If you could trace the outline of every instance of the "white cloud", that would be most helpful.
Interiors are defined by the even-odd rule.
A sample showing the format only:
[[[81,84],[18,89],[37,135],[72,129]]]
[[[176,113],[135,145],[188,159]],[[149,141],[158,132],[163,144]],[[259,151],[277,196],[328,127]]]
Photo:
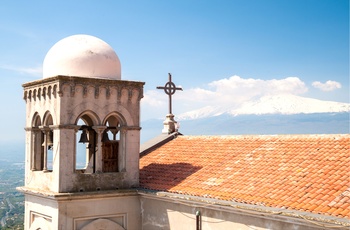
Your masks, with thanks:
[[[153,90],[149,90],[144,93],[144,96],[142,100],[142,103],[148,106],[153,107],[160,107],[164,105],[164,100],[163,100],[165,96],[160,94],[158,91]]]
[[[222,79],[208,84],[211,86],[217,94],[221,95],[224,97],[228,97],[232,100],[234,98],[239,101],[250,100],[248,99],[259,97],[266,95],[291,94],[301,94],[306,92],[307,88],[303,82],[299,78],[295,77],[290,77],[283,79],[274,79],[268,80],[256,79],[248,78],[250,79],[245,79],[238,76],[231,76],[233,77]]]
[[[249,79],[242,78],[238,76],[234,76],[211,82],[207,85],[207,89],[201,88],[197,88],[187,89],[183,91],[177,91],[173,96],[173,112],[175,115],[207,106],[219,106],[234,108],[245,102],[268,95],[275,95],[286,94],[299,95],[304,93],[308,90],[304,82],[297,77],[289,77],[282,79],[276,79],[266,80],[249,78]],[[145,96],[141,102],[143,107],[144,119],[164,117],[168,110],[168,97],[163,91],[155,90],[150,90],[145,92]]]
[[[42,76],[42,67],[39,67],[35,68],[22,68],[18,69],[19,72],[31,75],[40,76]]]
[[[318,81],[313,82],[312,85],[314,87],[323,91],[333,91],[333,90],[341,88],[341,84],[338,82],[329,80],[324,83],[322,83]]]

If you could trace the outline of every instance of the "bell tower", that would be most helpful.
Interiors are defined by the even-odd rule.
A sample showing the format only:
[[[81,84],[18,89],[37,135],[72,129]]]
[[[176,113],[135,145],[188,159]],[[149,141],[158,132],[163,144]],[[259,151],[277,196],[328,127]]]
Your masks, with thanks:
[[[74,35],[61,40],[50,49],[45,58],[43,66],[43,79],[23,84],[26,107],[26,140],[25,185],[18,189],[25,193],[25,229],[123,229],[138,229],[140,225],[140,213],[136,188],[139,182],[140,113],[140,101],[143,96],[143,82],[127,81],[121,80],[121,69],[118,56],[108,44],[98,38],[86,35]]]

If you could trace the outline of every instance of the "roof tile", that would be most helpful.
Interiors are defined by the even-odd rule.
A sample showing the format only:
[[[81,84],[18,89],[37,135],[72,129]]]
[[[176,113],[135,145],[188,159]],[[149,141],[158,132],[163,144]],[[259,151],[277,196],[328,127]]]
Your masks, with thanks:
[[[239,202],[274,207],[280,207],[346,218],[350,218],[350,174],[349,170],[350,160],[350,134],[341,135],[294,135],[252,136],[180,136],[159,147],[140,158],[140,186],[144,188],[170,192]]]

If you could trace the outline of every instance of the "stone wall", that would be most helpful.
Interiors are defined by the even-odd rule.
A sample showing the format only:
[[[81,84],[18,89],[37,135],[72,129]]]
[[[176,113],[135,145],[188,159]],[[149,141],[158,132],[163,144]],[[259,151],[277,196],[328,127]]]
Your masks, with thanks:
[[[170,198],[152,194],[142,194],[140,197],[142,217],[142,230],[164,230],[168,229],[175,230],[198,229],[196,225],[196,214],[200,214],[199,216],[201,229],[206,230],[226,230],[230,229],[241,230],[257,230],[272,229],[279,230],[283,229],[306,230],[310,230],[329,229],[317,224],[317,221],[310,221],[299,218],[290,217],[281,215],[277,212],[268,212],[270,213],[259,212],[247,209],[241,209],[216,205],[204,202],[196,202],[186,199],[182,199]]]

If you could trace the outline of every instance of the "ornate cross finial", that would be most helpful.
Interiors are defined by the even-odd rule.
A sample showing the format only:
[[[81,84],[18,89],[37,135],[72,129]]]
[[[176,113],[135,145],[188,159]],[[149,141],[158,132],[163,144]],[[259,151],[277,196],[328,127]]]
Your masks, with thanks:
[[[182,91],[183,89],[179,87],[175,87],[177,86],[172,82],[172,77],[170,73],[169,74],[169,80],[165,85],[164,87],[158,86],[157,89],[163,89],[165,93],[169,96],[169,114],[172,114],[172,95],[177,91],[175,90],[180,90]]]

